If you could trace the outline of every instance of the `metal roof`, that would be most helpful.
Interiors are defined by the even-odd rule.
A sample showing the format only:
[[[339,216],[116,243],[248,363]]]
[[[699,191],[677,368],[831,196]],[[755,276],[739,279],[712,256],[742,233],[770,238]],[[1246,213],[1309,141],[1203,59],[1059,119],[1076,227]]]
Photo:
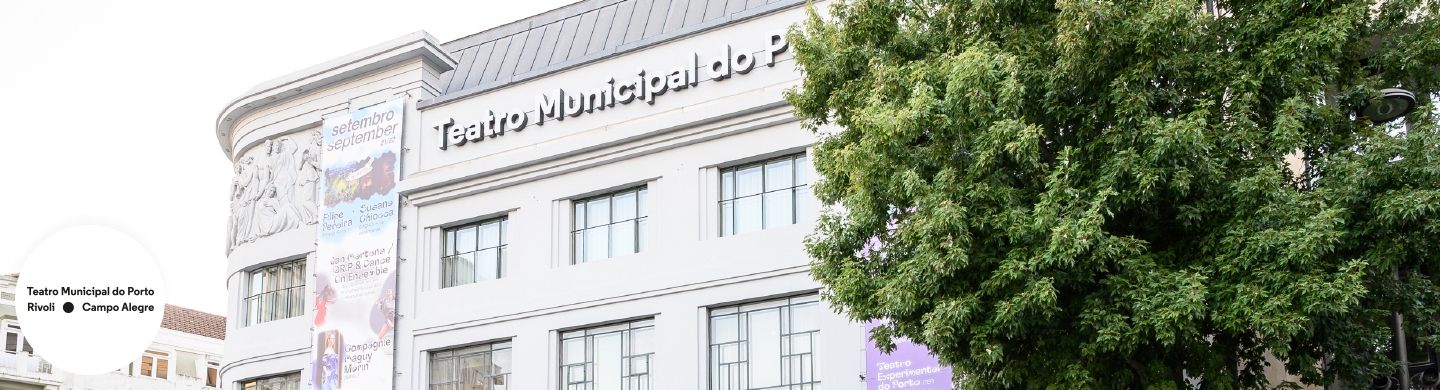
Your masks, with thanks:
[[[423,102],[422,106],[439,104],[618,54],[696,33],[733,22],[804,4],[803,0],[586,0],[443,44],[442,48],[458,61],[456,69],[441,75],[439,84],[442,91],[439,97]]]

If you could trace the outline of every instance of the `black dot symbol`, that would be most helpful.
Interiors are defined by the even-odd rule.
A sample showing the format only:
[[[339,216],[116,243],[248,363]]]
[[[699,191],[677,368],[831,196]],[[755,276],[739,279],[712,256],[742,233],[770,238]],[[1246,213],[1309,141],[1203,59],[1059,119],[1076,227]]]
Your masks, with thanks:
[[[70,302],[66,302],[63,306],[63,309],[65,313],[71,313],[74,309],[74,304]]]

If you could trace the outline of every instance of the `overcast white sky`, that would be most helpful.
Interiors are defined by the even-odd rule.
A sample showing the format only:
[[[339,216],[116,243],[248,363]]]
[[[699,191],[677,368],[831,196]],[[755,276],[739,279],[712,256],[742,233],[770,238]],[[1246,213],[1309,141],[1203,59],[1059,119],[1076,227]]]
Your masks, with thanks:
[[[226,313],[224,233],[228,213],[227,194],[231,171],[214,135],[214,119],[225,104],[258,83],[422,29],[444,42],[568,4],[575,0],[477,1],[269,1],[225,2],[191,0],[159,2],[28,2],[7,4],[0,16],[0,97],[0,179],[0,274],[17,273],[32,249],[51,233],[76,225],[101,224],[126,232],[142,243],[154,258],[167,285],[169,303],[219,314]]]

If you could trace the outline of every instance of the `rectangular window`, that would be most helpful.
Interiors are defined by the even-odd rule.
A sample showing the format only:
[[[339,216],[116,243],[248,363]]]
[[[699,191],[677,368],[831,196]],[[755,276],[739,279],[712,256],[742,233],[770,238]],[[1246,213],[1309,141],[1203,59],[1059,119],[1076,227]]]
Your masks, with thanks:
[[[800,154],[722,169],[720,186],[721,190],[719,206],[722,237],[797,223],[807,214],[806,200],[809,196],[807,175],[808,167],[807,156]]]
[[[141,358],[141,365],[140,376],[152,377],[157,378],[164,379],[168,378],[169,364],[168,353],[146,350]]]
[[[275,376],[256,379],[240,383],[240,390],[296,390],[300,389],[300,372]]]
[[[505,217],[444,229],[442,268],[442,288],[462,285],[506,277],[506,270],[508,221]]]
[[[206,379],[206,387],[218,387],[219,380],[218,373],[218,363],[214,362],[208,362],[207,368]]]
[[[574,224],[572,230],[573,259],[572,265],[645,251],[648,218],[647,205],[648,190],[642,187],[585,199],[574,201]]]
[[[508,380],[511,373],[511,345],[509,341],[431,352],[429,380],[431,390],[508,390]]]
[[[571,331],[561,332],[561,351],[560,382],[564,390],[649,390],[651,386],[650,374],[654,358],[653,319],[644,320]]]
[[[5,331],[5,347],[4,351],[11,354],[15,354],[19,352],[33,353],[33,350],[28,342],[28,340],[21,331],[19,325],[7,324]]]
[[[818,320],[819,308],[818,295],[812,295],[715,308],[710,311],[710,332],[709,373],[711,390],[743,390],[781,388],[810,390],[819,388],[820,366],[814,362],[820,344]]]
[[[304,296],[306,283],[305,260],[300,259],[250,271],[248,291],[244,302],[246,326],[304,315]]]

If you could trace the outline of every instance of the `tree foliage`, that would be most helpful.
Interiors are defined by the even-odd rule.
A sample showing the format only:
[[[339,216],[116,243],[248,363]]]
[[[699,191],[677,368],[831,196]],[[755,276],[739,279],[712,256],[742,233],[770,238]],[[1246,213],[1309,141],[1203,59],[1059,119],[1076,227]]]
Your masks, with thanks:
[[[786,95],[805,125],[821,136],[812,161],[822,177],[814,191],[827,208],[806,244],[829,303],[856,321],[887,320],[869,336],[887,348],[901,335],[930,348],[968,389],[1055,388],[1264,388],[1267,353],[1306,384],[1366,386],[1372,376],[1395,372],[1390,344],[1392,311],[1405,314],[1407,331],[1429,346],[1440,342],[1440,185],[1440,137],[1430,105],[1390,125],[1376,126],[1356,113],[1379,98],[1379,88],[1404,87],[1425,101],[1440,88],[1440,3],[1433,0],[1154,0],[832,0],[790,31],[790,41],[805,80]],[[1286,164],[1287,156],[1303,157],[1303,164]]]

